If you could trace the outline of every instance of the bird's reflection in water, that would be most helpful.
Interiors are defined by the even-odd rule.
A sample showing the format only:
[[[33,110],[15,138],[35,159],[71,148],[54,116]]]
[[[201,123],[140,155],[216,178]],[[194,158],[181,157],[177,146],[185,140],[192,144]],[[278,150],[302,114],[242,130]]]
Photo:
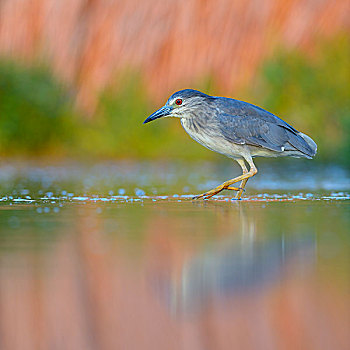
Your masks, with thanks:
[[[164,285],[162,289],[163,297],[165,291],[167,303],[173,315],[186,315],[195,313],[205,308],[210,301],[227,298],[237,298],[248,296],[252,293],[261,293],[268,288],[282,282],[288,273],[288,266],[299,267],[298,271],[304,273],[314,266],[316,242],[314,233],[302,233],[288,234],[288,238],[277,226],[274,231],[267,234],[259,231],[254,222],[254,218],[247,216],[242,208],[239,208],[240,227],[239,232],[214,242],[211,246],[188,259],[184,264],[180,274]]]

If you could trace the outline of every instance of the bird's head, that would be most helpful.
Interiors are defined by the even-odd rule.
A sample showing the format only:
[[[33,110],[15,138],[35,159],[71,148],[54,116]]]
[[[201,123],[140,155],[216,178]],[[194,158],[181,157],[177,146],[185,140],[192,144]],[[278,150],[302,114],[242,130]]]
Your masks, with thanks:
[[[173,117],[184,118],[189,117],[195,115],[198,108],[203,107],[204,104],[210,104],[212,97],[201,92],[196,90],[189,89],[185,89],[174,93],[175,94],[171,95],[164,106],[149,116],[144,122],[144,124],[163,117]]]

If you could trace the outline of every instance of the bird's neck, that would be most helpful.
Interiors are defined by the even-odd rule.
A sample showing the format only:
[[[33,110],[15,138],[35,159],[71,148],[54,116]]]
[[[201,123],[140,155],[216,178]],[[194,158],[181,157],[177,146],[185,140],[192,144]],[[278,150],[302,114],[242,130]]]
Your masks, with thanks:
[[[211,120],[211,117],[204,114],[194,113],[185,117],[181,118],[181,123],[184,128],[189,134],[206,133]]]
[[[185,117],[181,119],[181,123],[182,125],[186,130],[187,131],[191,133],[196,133],[200,131],[201,129],[205,128],[206,122],[205,118],[202,117],[198,115],[194,116],[191,116]]]

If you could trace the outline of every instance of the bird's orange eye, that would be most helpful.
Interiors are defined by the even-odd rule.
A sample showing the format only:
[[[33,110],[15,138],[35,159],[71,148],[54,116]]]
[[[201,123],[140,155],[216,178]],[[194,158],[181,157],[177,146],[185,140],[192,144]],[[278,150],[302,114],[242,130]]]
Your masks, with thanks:
[[[181,105],[182,103],[182,99],[178,99],[175,101],[176,105]]]

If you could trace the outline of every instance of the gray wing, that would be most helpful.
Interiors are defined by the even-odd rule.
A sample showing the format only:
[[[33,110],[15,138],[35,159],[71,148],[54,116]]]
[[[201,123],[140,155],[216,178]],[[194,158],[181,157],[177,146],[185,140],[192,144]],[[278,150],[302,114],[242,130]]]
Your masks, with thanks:
[[[263,147],[273,151],[280,152],[284,150],[297,150],[310,156],[313,152],[307,142],[300,136],[298,131],[278,117],[266,111],[259,107],[240,101],[229,99],[223,99],[221,108],[220,109],[223,113],[218,114],[220,129],[224,137],[229,141],[234,143],[251,145],[259,147]]]

